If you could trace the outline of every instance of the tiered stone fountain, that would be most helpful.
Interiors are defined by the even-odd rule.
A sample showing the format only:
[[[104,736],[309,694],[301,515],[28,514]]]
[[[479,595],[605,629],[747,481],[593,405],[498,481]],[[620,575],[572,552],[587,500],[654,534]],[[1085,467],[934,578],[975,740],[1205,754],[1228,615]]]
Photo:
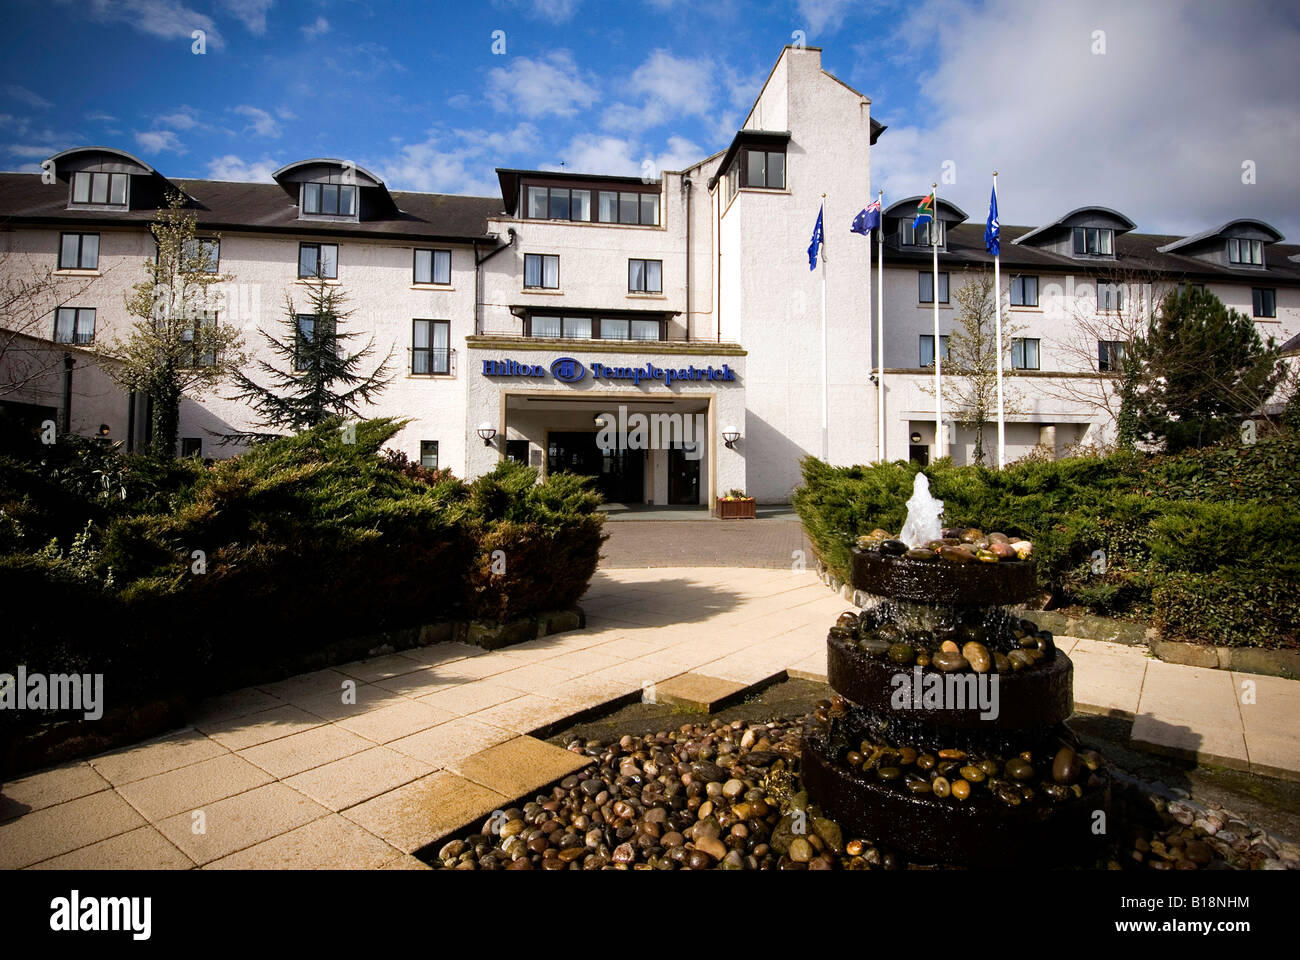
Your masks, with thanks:
[[[850,834],[870,839],[920,862],[1002,867],[1087,861],[1104,838],[1110,784],[1098,754],[1083,750],[1064,723],[1073,710],[1071,660],[1054,645],[1051,634],[1006,609],[1029,598],[1038,588],[1031,544],[998,534],[940,528],[943,503],[930,496],[925,475],[918,474],[904,529],[897,539],[879,530],[852,549],[852,586],[879,599],[871,609],[842,615],[828,635],[828,682],[837,695],[830,709],[810,717],[802,750],[802,779],[810,798]]]

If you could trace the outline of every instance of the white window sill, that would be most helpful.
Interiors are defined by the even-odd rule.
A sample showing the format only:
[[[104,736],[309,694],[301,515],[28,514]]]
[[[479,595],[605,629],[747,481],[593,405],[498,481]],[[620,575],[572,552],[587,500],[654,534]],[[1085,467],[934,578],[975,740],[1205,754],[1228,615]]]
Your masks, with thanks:
[[[563,292],[560,289],[523,287],[521,292],[526,295],[562,296]]]
[[[413,283],[410,287],[411,290],[422,291],[431,291],[454,292],[455,288],[450,284],[422,283]]]
[[[299,277],[296,282],[305,286],[314,286],[319,283],[323,283],[327,286],[340,286],[340,281],[336,278],[332,279],[328,278],[321,279],[317,278]]]
[[[92,269],[70,268],[59,268],[54,271],[54,275],[58,276],[77,277],[99,277],[103,275],[98,268]]]
[[[1032,306],[1020,306],[1014,305],[1010,307],[1012,312],[1021,313],[1043,313],[1044,311],[1042,307]]]
[[[626,295],[629,299],[652,300],[667,300],[666,294],[661,293],[652,293],[630,292]]]
[[[423,374],[407,373],[405,378],[415,380],[455,380],[457,375],[449,373],[441,374],[443,373]]]

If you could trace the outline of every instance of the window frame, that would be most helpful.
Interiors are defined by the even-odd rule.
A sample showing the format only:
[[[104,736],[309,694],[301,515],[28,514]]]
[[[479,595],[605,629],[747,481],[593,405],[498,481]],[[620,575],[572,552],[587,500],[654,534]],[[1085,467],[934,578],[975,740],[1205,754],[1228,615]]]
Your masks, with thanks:
[[[788,189],[787,151],[784,144],[779,151],[763,147],[747,147],[740,151],[733,164],[739,171],[739,186],[748,189],[755,189],[775,191],[784,191]],[[763,183],[751,183],[750,157],[759,155],[763,156],[762,165]],[[774,156],[780,156],[781,184],[776,186],[770,184]]]
[[[63,270],[98,270],[101,239],[100,233],[85,233],[68,231],[60,233],[58,269]],[[67,237],[78,237],[77,244],[77,265],[68,265],[63,262],[64,248]],[[91,266],[86,266],[81,263],[84,256],[85,238],[95,236],[95,263]]]
[[[663,291],[663,259],[635,258],[628,258],[628,293],[633,294],[662,295]],[[642,289],[635,288],[633,280],[633,264],[642,264]],[[652,290],[649,285],[650,270],[649,265],[653,263],[658,265],[658,286]]]
[[[96,313],[98,308],[86,307],[58,306],[55,311],[52,342],[76,346],[93,343],[94,341],[97,318]],[[66,311],[71,311],[73,315],[72,324],[72,339],[64,340],[59,338],[60,315]],[[82,314],[90,314],[90,331],[89,336],[83,339],[77,338]]]
[[[419,461],[421,466],[426,469],[435,470],[439,469],[439,440],[420,440],[419,457]],[[426,446],[432,446],[433,463],[431,467],[426,461]]]
[[[1096,227],[1077,225],[1072,228],[1072,243],[1071,248],[1075,257],[1114,257],[1114,228]],[[1095,233],[1098,241],[1096,252],[1089,252],[1088,247],[1089,232]],[[1102,238],[1106,239],[1105,250],[1102,250]],[[1083,243],[1083,250],[1079,249],[1081,236]]]
[[[1011,366],[1013,370],[1041,370],[1041,338],[1015,337],[1011,339]],[[1027,347],[1031,342],[1033,346],[1034,362],[1031,366],[1028,362]],[[1016,362],[1017,346],[1020,351],[1020,363]]]
[[[213,237],[194,237],[186,242],[198,244],[201,249],[206,245],[215,247],[216,254],[215,258],[208,261],[213,268],[196,271],[208,275],[216,275],[220,273],[220,239]],[[189,251],[182,249],[182,262],[190,258]]]
[[[923,362],[924,348],[927,339],[930,343],[932,357],[930,363],[919,362],[919,367],[923,369],[933,368],[934,364],[933,342],[934,334],[920,334],[918,360]],[[950,356],[950,335],[940,334],[940,358],[942,362],[949,362]]]
[[[412,327],[410,376],[451,376],[451,355],[450,320],[431,318],[412,318]],[[440,324],[445,326],[447,333],[446,340],[447,346],[444,351],[443,364],[444,369],[437,369],[437,349],[433,345],[436,341],[434,334],[435,327]],[[428,324],[428,347],[415,347],[418,324]],[[421,354],[427,355],[428,370],[416,370],[416,357]]]
[[[1096,283],[1096,312],[1101,313],[1122,313],[1125,308],[1124,284],[1112,281],[1098,281]],[[1114,291],[1115,297],[1106,297],[1106,305],[1103,305],[1102,287]]]
[[[605,340],[615,342],[665,342],[666,322],[662,318],[627,316],[603,316],[578,312],[558,311],[538,311],[527,316],[523,333],[526,338],[542,340]],[[534,326],[535,320],[558,320],[560,332],[558,336],[543,336],[536,333]],[[582,321],[590,324],[590,337],[569,337],[567,321]],[[607,337],[606,323],[627,324],[627,337]],[[643,330],[648,325],[653,325],[656,334],[655,338],[634,335],[636,324],[641,324]]]
[[[1098,340],[1098,372],[1113,373],[1119,372],[1123,362],[1126,344],[1122,341]]]
[[[214,328],[219,322],[219,316],[218,311],[201,311],[194,319],[193,327],[188,327],[182,334],[182,340],[190,345],[186,356],[182,358],[181,365],[182,369],[201,369],[207,367],[215,367],[217,363],[216,350],[208,351],[200,355],[195,354],[193,345],[205,323],[210,323]],[[193,362],[197,355],[198,363]]]
[[[88,207],[122,209],[130,209],[130,175],[125,173],[98,171],[74,171],[69,178],[69,207]],[[95,177],[104,177],[106,199],[102,201],[93,200]],[[87,198],[83,200],[76,199],[78,177],[88,177]],[[113,200],[113,183],[118,182],[117,177],[123,182],[123,198],[119,203]]]
[[[522,282],[524,290],[560,290],[560,256],[556,254],[525,253],[524,257]],[[528,280],[529,271],[528,267],[530,258],[538,258],[540,262],[539,269],[539,275],[540,283],[536,285],[529,285]],[[555,284],[547,286],[545,282],[546,272],[546,263],[548,258],[555,260]]]
[[[301,218],[332,218],[354,220],[359,219],[359,189],[356,184],[338,183],[319,181],[308,181],[300,184],[299,212]],[[351,191],[351,211],[344,213],[340,209],[343,188]],[[327,188],[334,192],[336,212],[325,211],[325,192]],[[308,210],[308,197],[313,188],[315,189],[318,209]]]
[[[1011,307],[1039,308],[1039,275],[1014,274],[1011,279],[1009,294]],[[1025,281],[1033,280],[1033,303],[1026,302],[1025,289]],[[1020,302],[1017,303],[1016,295],[1017,281],[1020,281]]]
[[[521,182],[518,212],[519,219],[579,224],[660,226],[662,221],[661,190],[629,189],[630,185],[621,183],[615,184],[594,180],[563,186],[557,184],[530,182]],[[552,216],[552,194],[565,194],[567,215],[562,217]],[[636,196],[637,219],[625,219],[622,215],[622,206],[625,197]],[[546,216],[534,216],[532,210],[532,191],[542,191]],[[585,195],[585,218],[575,216],[574,193]],[[602,216],[601,195],[613,200],[612,216]],[[653,198],[653,220],[648,220],[643,214],[647,198]]]
[[[1258,319],[1277,319],[1276,288],[1252,287],[1252,317]],[[1263,312],[1264,308],[1262,295],[1267,294],[1271,302],[1271,312]]]
[[[451,286],[452,264],[452,250],[444,248],[413,248],[412,282],[416,285]],[[421,253],[429,253],[429,280],[421,280],[419,272],[419,257]],[[447,278],[444,282],[437,279],[437,270],[438,254],[446,254],[446,274]]]
[[[916,243],[916,231],[912,220],[900,218],[900,245],[924,249],[932,249],[929,240],[931,232],[937,229],[939,249],[946,249],[946,229],[942,220],[931,219],[923,228],[926,232],[926,243]]]
[[[1228,263],[1233,266],[1264,267],[1263,241],[1254,239],[1233,237],[1227,240]],[[1241,259],[1241,247],[1245,244],[1249,244],[1250,255],[1248,259]],[[1238,256],[1235,260],[1233,255],[1234,247],[1237,251]],[[1259,259],[1254,259],[1257,252]]]
[[[299,243],[298,272],[298,279],[305,279],[312,280],[316,279],[333,280],[338,280],[338,253],[339,245],[335,243],[313,242],[304,241]],[[331,275],[320,275],[321,263],[321,249],[331,246],[334,250],[333,264],[335,272]],[[306,274],[302,273],[302,255],[305,248],[316,248],[316,272]]]
[[[933,271],[918,271],[918,304],[934,304],[933,282],[934,278]],[[939,305],[950,304],[950,280],[948,271],[939,271],[938,274],[941,288],[945,290],[945,296],[939,300]],[[923,298],[922,284],[927,277],[931,282],[932,288],[931,297],[927,299]]]

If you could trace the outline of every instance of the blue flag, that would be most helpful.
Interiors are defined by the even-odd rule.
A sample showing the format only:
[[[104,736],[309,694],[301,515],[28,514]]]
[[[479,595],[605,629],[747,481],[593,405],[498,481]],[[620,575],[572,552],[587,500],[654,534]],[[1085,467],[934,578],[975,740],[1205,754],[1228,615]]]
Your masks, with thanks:
[[[877,228],[880,224],[880,201],[875,201],[862,210],[853,220],[850,228],[851,232],[868,235],[872,229]]]
[[[808,249],[809,260],[810,264],[810,270],[816,270],[818,253],[823,243],[823,222],[824,204],[823,204],[818,216]]]
[[[996,190],[994,189],[991,194],[989,213],[984,237],[986,248],[991,255],[996,256],[1000,255],[1000,230],[998,216]]]

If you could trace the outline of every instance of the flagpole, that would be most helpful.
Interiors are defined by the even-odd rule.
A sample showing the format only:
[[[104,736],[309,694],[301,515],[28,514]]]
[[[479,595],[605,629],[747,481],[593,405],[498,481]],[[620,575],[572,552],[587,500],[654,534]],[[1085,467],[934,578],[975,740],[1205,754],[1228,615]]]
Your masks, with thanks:
[[[998,464],[1000,469],[1005,466],[1005,431],[1003,377],[1003,349],[1000,292],[1000,244],[994,259],[994,290],[996,325],[996,348],[997,352],[996,371],[998,442]],[[993,171],[993,196],[996,205],[998,173]]]
[[[876,228],[878,246],[877,269],[877,353],[878,401],[877,405],[879,461],[883,463],[886,459],[885,424],[885,406],[884,363],[883,288],[883,191],[878,191],[878,203],[880,210],[879,222]]]
[[[827,323],[827,297],[826,276],[827,266],[825,233],[823,229],[820,245],[822,284],[821,330],[822,338],[822,460],[829,463],[828,417],[829,403]],[[826,194],[822,194],[823,202],[821,212],[823,219]]]
[[[942,458],[944,452],[942,414],[941,351],[941,341],[939,321],[937,219],[937,183],[932,183],[932,213],[929,232],[931,241],[933,261],[932,298],[933,302],[935,389],[935,443],[936,459]]]

